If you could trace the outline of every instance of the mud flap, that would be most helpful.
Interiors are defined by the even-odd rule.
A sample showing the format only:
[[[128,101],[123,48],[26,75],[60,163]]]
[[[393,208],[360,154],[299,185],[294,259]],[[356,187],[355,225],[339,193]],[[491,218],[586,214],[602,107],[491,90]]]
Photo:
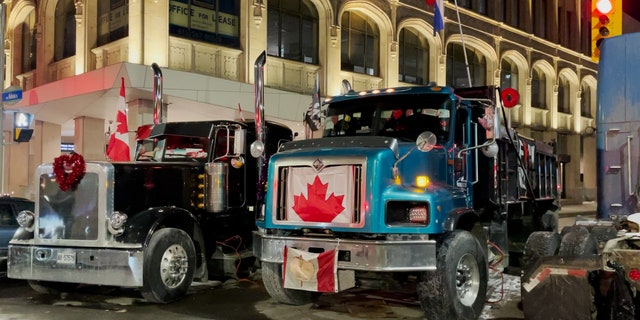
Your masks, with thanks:
[[[597,258],[563,258],[554,256],[541,258],[538,264],[522,277],[522,305],[525,319],[590,319],[595,309],[593,302],[593,289],[589,279],[590,272],[597,269],[598,263]]]

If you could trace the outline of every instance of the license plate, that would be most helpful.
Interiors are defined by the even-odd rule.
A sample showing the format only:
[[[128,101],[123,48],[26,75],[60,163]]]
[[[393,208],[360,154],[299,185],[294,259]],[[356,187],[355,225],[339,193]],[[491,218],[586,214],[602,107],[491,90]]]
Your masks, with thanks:
[[[67,253],[69,252],[58,252],[57,255],[57,263],[60,264],[75,264],[76,260],[76,256],[75,252]]]

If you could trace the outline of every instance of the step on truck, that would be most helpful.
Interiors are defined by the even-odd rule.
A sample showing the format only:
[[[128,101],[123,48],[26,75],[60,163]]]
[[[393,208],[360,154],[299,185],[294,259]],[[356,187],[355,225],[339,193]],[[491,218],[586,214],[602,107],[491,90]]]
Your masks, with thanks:
[[[490,262],[489,245],[502,251],[503,269],[519,264],[527,235],[534,231],[554,229],[556,223],[557,169],[555,151],[552,145],[516,134],[504,125],[503,95],[512,105],[517,94],[490,86],[459,89],[437,86],[416,86],[347,93],[327,99],[322,106],[323,137],[286,143],[270,159],[265,207],[259,209],[253,249],[261,262],[263,282],[268,293],[280,303],[298,305],[312,302],[322,292],[337,292],[377,281],[413,281],[422,307],[428,319],[478,319],[485,303]]]
[[[139,288],[143,297],[152,302],[165,303],[179,298],[186,293],[193,280],[207,281],[211,278],[238,277],[256,267],[252,253],[252,232],[255,228],[255,210],[264,199],[267,163],[269,155],[275,152],[281,142],[293,140],[292,131],[283,125],[264,121],[263,86],[262,72],[265,58],[263,53],[256,62],[256,120],[238,121],[222,120],[156,123],[140,140],[134,162],[107,162],[85,161],[80,154],[62,155],[53,163],[39,165],[35,179],[36,190],[35,211],[22,211],[18,220],[21,226],[9,244],[8,277],[26,280],[37,292],[50,293],[74,290],[80,284],[102,285]],[[161,70],[155,68],[154,93],[161,87]],[[251,154],[260,154],[255,159]]]
[[[527,256],[531,257],[531,266],[524,270],[522,281],[523,310],[526,319],[547,319],[551,317],[579,319],[638,319],[640,315],[640,193],[640,91],[638,87],[640,80],[640,33],[631,33],[605,39],[600,48],[596,112],[596,137],[597,213],[595,217],[578,217],[574,224],[563,229],[560,233],[534,232],[527,241],[525,248]]]

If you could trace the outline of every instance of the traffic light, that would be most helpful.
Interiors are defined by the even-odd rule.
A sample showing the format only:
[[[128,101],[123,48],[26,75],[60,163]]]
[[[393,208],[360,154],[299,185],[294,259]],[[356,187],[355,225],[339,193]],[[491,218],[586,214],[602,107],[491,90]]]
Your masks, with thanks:
[[[622,0],[592,0],[591,17],[591,53],[593,61],[598,61],[600,53],[599,47],[605,38],[622,34],[622,18],[623,14],[622,7]]]
[[[22,112],[15,112],[14,117],[13,140],[16,142],[27,142],[31,139],[34,130],[29,128],[33,119],[33,114]]]

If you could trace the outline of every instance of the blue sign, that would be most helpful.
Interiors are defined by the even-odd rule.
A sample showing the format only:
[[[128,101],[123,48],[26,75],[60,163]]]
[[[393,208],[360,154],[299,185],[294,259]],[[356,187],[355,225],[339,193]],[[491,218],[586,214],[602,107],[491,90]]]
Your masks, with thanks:
[[[17,86],[12,86],[8,88],[2,93],[2,102],[9,104],[11,104],[19,102],[22,98],[22,94],[23,92],[21,88]]]

